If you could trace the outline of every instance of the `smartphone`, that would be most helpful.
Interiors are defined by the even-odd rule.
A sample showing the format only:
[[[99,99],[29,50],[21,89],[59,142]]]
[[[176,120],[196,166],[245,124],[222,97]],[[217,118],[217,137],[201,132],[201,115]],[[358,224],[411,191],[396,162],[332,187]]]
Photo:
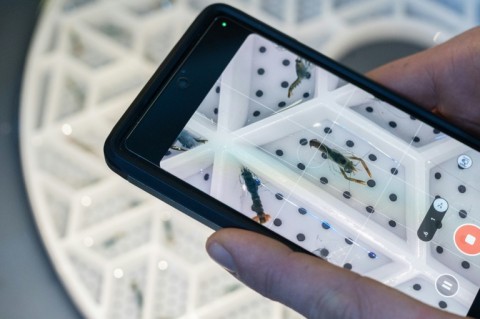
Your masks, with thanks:
[[[480,255],[480,183],[480,142],[466,132],[274,29],[232,7],[217,4],[207,8],[198,17],[153,76],[112,131],[105,145],[106,160],[111,169],[129,181],[212,228],[237,227],[262,233],[283,242],[296,250],[315,255],[337,265],[376,279],[428,304],[461,315],[479,316]]]

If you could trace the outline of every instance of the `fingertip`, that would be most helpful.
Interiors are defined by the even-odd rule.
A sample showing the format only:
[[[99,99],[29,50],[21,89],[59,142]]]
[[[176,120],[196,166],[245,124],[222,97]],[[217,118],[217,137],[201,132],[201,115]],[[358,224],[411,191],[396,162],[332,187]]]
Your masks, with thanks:
[[[249,231],[231,228],[232,229],[222,229],[216,232],[209,237],[206,244],[206,248],[208,253],[212,259],[245,283],[250,284],[249,280],[263,272],[258,270],[267,267],[274,261],[283,259],[291,250],[279,242],[265,236]]]
[[[216,238],[210,239],[210,237],[206,244],[207,251],[209,255],[212,259],[226,270],[235,276],[237,273],[237,267],[235,262],[232,256],[228,250],[221,244],[214,239]]]
[[[206,244],[207,252],[212,245],[216,244],[228,247],[231,249],[238,245],[242,245],[242,243],[245,237],[246,237],[248,241],[248,236],[253,236],[256,234],[244,230],[232,228],[223,228],[213,233],[207,240]]]
[[[210,257],[216,262],[228,271],[238,277],[239,267],[243,268],[247,260],[254,261],[259,259],[257,251],[261,251],[264,250],[263,245],[268,245],[270,239],[252,232],[239,229],[229,228],[224,228],[213,233],[207,240],[206,245],[206,249]]]
[[[249,260],[250,261],[257,261],[266,255],[282,255],[281,251],[286,252],[292,251],[288,247],[273,239],[257,233],[245,230],[232,228],[225,228],[216,232],[209,237],[206,244],[208,251],[214,243],[222,246],[235,258],[242,259],[242,262]]]

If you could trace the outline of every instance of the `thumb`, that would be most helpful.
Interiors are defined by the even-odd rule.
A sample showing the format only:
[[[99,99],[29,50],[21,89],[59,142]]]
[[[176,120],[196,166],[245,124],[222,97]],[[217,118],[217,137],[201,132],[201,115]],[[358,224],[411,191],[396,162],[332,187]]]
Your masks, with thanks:
[[[309,318],[370,318],[457,318],[457,317],[425,305],[393,289],[367,278],[328,263],[316,257],[301,253],[295,252],[279,242],[264,236],[248,231],[236,229],[223,229],[213,234],[207,241],[207,250],[211,257],[241,281],[253,289],[265,296],[288,306]]]

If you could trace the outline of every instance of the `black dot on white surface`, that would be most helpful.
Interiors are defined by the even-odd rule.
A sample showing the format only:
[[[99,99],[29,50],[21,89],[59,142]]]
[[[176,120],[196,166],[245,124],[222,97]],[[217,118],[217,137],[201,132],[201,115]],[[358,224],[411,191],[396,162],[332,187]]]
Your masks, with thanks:
[[[285,66],[289,66],[290,65],[290,61],[288,59],[284,59],[282,62],[283,65]]]
[[[304,98],[308,98],[310,95],[311,94],[307,92],[306,91],[303,95]]]
[[[410,118],[413,122],[414,121],[417,119],[415,117],[411,115]]]
[[[442,176],[440,172],[436,172],[434,175],[435,179],[439,180],[439,178],[440,180]]]
[[[323,257],[327,257],[329,254],[329,250],[325,248],[322,248],[320,251],[320,255]]]
[[[282,83],[281,81],[281,87],[283,88],[287,88],[289,85],[287,81],[283,81]]]
[[[320,180],[321,183],[325,185],[326,184],[328,183],[328,179],[325,177],[321,177]]]
[[[278,103],[278,107],[281,107],[279,108],[284,107],[286,106],[286,102],[282,101]]]
[[[284,154],[284,152],[280,149],[279,149],[275,151],[275,154],[278,156],[283,156]]]
[[[349,238],[345,238],[345,242],[349,245],[352,245],[353,244],[353,240]]]
[[[306,167],[305,166],[303,163],[298,163],[297,166],[297,168],[301,170],[305,170]]]
[[[440,134],[440,130],[436,129],[433,129],[433,133],[436,134]]]
[[[299,140],[299,144],[303,146],[307,145],[308,144],[308,140],[305,138],[303,138]]]
[[[305,239],[305,235],[301,233],[298,233],[296,237],[298,241],[304,241]]]
[[[447,308],[448,305],[447,304],[445,301],[440,301],[439,304],[438,304],[441,309],[443,309]]]
[[[398,173],[398,169],[396,168],[391,168],[390,172],[391,172],[392,175],[397,175]]]
[[[420,138],[418,136],[414,136],[416,137],[413,137],[412,141],[413,139],[413,142],[417,143],[420,142]]]
[[[370,213],[374,213],[375,211],[374,207],[372,206],[367,206],[366,209],[367,212]]]
[[[391,121],[388,123],[391,128],[396,128],[397,127],[397,123],[395,121]]]
[[[389,226],[394,227],[396,227],[397,223],[393,220],[391,220],[388,222]]]
[[[322,223],[322,228],[326,230],[330,229],[331,228],[330,224],[324,221]]]
[[[298,207],[298,212],[302,215],[303,215],[307,214],[307,210],[305,208],[301,207],[299,209]]]
[[[281,219],[277,218],[275,218],[273,222],[274,225],[277,226],[277,227],[282,225],[282,223]]]
[[[353,141],[349,140],[348,141],[347,139],[346,144],[348,147],[353,147],[355,145]]]
[[[368,255],[369,258],[374,259],[378,256],[373,252],[369,252]]]
[[[256,117],[258,117],[261,113],[261,112],[257,110],[253,112],[253,116]]]
[[[436,251],[438,254],[442,254],[444,250],[442,246],[438,246],[436,247]]]
[[[331,134],[333,132],[331,128],[330,127],[326,127],[325,126],[324,131],[326,134]]]
[[[279,200],[283,200],[284,197],[283,194],[279,193],[276,193],[275,196],[276,199]]]
[[[351,263],[346,263],[343,265],[343,269],[344,268],[348,270],[352,270],[352,268],[353,268]]]
[[[311,74],[312,73],[308,72],[306,74],[306,79],[310,79],[311,78]]]
[[[376,184],[375,180],[371,179],[367,181],[367,185],[372,188],[376,186]]]
[[[262,46],[259,48],[259,52],[264,53],[265,53],[267,49],[265,48],[267,47]]]
[[[397,195],[392,193],[392,194],[389,195],[389,197],[390,201],[394,202],[398,199]]]
[[[208,181],[210,177],[210,176],[207,172],[206,175],[205,173],[203,177],[205,181]]]
[[[265,73],[265,69],[261,68],[260,67],[257,71],[257,74],[262,75]]]
[[[416,291],[422,290],[420,289],[422,288],[420,284],[417,283],[413,285],[413,289]]]
[[[350,199],[351,197],[351,193],[348,191],[344,191],[343,193],[343,197],[347,199]]]
[[[463,185],[459,185],[458,187],[458,191],[461,193],[465,193],[466,191],[466,187]]]
[[[468,214],[465,210],[464,211],[463,209],[458,212],[458,213],[461,218],[466,218]]]
[[[323,159],[327,159],[328,157],[326,153],[322,152],[321,156]]]
[[[372,113],[373,112],[373,108],[370,106],[366,107],[365,109],[368,113]]]
[[[215,113],[213,114],[218,114],[218,108],[214,108],[213,112]]]
[[[217,92],[215,93],[220,93],[220,88],[218,85],[215,90]]]
[[[463,267],[461,268],[468,269],[470,268],[470,263],[467,261],[462,261],[461,266]]]
[[[262,97],[263,95],[263,91],[261,90],[257,90],[256,93],[257,98],[258,97]]]
[[[368,158],[370,159],[368,160],[375,161],[377,160],[377,156],[373,154],[369,154]]]

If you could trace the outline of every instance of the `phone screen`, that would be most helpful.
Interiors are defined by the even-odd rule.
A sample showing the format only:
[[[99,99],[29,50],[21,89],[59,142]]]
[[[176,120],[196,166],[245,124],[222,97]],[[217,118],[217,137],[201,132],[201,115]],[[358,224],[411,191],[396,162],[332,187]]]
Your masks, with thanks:
[[[251,34],[246,39],[166,153],[157,164],[165,170],[241,213],[329,262],[392,286],[426,303],[460,315],[466,315],[478,292],[480,283],[480,231],[477,211],[480,206],[480,192],[478,183],[480,156],[478,152],[331,73],[259,35]]]

